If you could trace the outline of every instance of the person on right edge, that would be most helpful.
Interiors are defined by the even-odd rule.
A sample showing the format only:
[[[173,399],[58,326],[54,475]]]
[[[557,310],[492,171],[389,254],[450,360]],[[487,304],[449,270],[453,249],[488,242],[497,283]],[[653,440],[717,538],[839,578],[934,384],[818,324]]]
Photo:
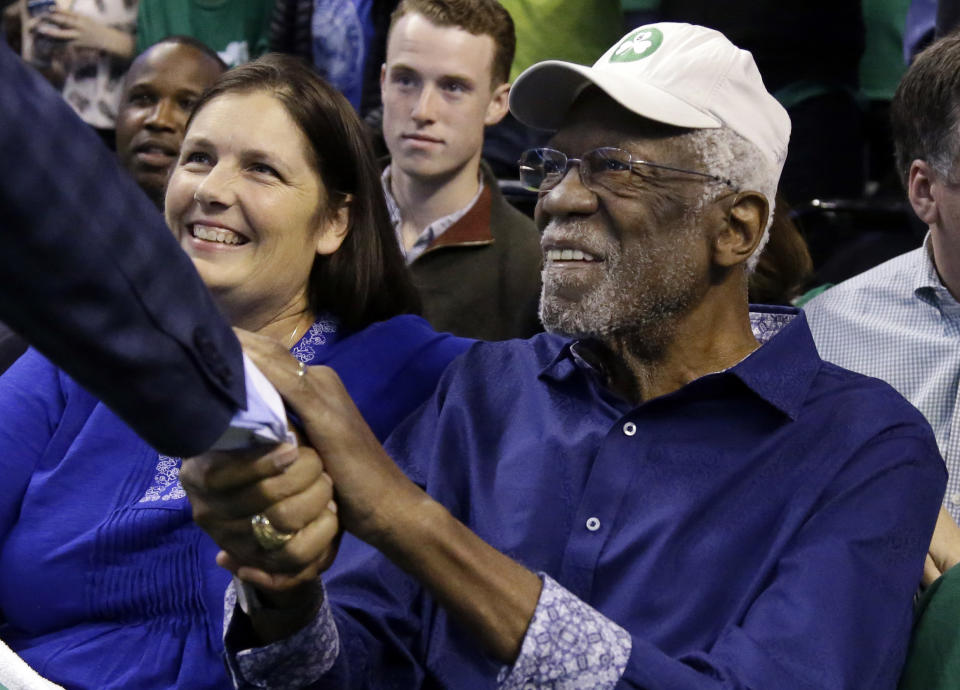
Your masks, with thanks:
[[[752,57],[714,30],[664,22],[630,31],[590,67],[554,61],[534,65],[517,79],[510,108],[523,123],[557,130],[548,146],[523,153],[521,178],[540,192],[537,214],[545,263],[540,313],[548,333],[530,339],[475,345],[447,369],[433,397],[379,446],[331,371],[316,367],[303,378],[281,344],[247,341],[247,351],[295,410],[315,453],[300,453],[325,479],[302,481],[260,457],[211,453],[185,461],[181,477],[197,519],[224,551],[217,558],[245,583],[228,589],[225,647],[237,687],[436,688],[739,688],[888,690],[896,685],[910,633],[912,604],[947,476],[924,417],[888,385],[824,362],[818,355],[802,312],[790,307],[748,307],[747,279],[765,240],[789,136],[788,115],[765,89]],[[266,516],[285,537],[252,531]],[[348,532],[336,554],[338,525]]]
[[[391,159],[383,174],[383,184],[392,221],[423,302],[424,316],[436,330],[492,341],[529,336],[541,330],[537,315],[540,263],[538,236],[532,221],[504,200],[495,177],[481,159],[485,126],[499,122],[507,112],[508,79],[515,43],[513,24],[509,14],[496,0],[403,0],[392,16],[381,79],[384,139]]]
[[[927,585],[960,560],[960,408],[957,393],[960,376],[960,191],[960,121],[956,115],[960,106],[960,36],[954,34],[937,41],[917,57],[899,84],[890,108],[897,169],[914,211],[929,229],[921,247],[895,258],[827,290],[804,306],[820,354],[827,360],[888,382],[923,413],[934,431],[948,471],[947,491],[925,567],[924,579]]]

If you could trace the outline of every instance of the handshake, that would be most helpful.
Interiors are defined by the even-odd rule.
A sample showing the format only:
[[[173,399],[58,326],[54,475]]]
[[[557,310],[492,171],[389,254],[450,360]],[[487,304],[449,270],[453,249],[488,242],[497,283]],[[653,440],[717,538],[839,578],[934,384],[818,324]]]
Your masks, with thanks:
[[[284,638],[310,622],[322,602],[317,577],[333,563],[343,528],[380,549],[404,516],[410,516],[429,499],[393,462],[367,425],[335,372],[327,367],[303,368],[282,345],[266,337],[237,331],[245,351],[302,421],[301,445],[282,444],[235,451],[213,451],[183,461],[180,479],[192,505],[194,521],[221,547],[216,563],[253,587],[266,612],[250,618],[261,642],[268,643]]]

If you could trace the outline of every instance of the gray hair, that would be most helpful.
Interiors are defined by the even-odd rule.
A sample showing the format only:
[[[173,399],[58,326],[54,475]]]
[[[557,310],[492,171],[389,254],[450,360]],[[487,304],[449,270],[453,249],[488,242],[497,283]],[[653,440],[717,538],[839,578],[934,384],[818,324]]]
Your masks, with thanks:
[[[756,146],[729,128],[694,129],[688,135],[691,149],[699,155],[705,172],[730,179],[737,189],[757,191],[766,197],[769,207],[768,216],[762,238],[747,262],[747,270],[750,274],[755,269],[761,253],[769,239],[770,227],[774,218],[775,200],[779,176],[779,171],[760,151]],[[716,197],[703,199],[704,205]]]
[[[960,147],[956,131],[960,107],[960,33],[953,32],[932,44],[917,56],[898,85],[890,107],[892,137],[894,142],[897,170],[904,187],[908,187],[910,167],[915,159],[926,161],[941,179],[948,182],[955,182],[955,167]]]

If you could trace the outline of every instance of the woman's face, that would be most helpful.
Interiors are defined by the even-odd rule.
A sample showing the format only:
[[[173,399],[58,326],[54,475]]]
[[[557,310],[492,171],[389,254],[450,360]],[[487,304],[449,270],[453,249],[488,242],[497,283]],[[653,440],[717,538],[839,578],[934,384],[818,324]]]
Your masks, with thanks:
[[[211,100],[198,112],[187,130],[179,158],[167,186],[164,217],[203,279],[235,325],[256,328],[279,318],[307,308],[307,282],[315,256],[338,250],[348,225],[348,208],[328,209],[329,199],[324,184],[307,157],[311,145],[280,102],[268,92],[227,93]]]

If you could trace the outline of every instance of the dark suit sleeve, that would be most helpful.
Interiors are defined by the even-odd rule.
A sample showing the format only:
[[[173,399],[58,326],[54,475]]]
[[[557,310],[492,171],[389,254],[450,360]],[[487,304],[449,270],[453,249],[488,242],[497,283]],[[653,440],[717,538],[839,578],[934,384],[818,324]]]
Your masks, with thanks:
[[[206,449],[219,437],[237,408],[246,406],[240,345],[186,255],[181,250],[158,212],[93,133],[50,86],[30,69],[0,40],[0,159],[5,163],[0,182],[0,318],[105,403],[162,453],[191,456]]]

